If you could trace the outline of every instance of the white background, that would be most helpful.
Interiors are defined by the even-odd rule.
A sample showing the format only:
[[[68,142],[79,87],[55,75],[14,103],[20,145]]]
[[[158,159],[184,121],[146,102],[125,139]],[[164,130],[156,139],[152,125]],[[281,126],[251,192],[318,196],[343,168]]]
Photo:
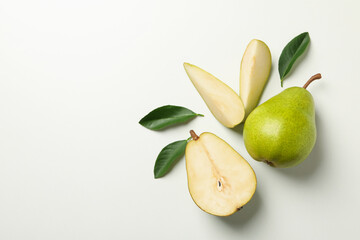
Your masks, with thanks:
[[[40,1],[0,0],[0,240],[81,239],[273,239],[359,239],[360,192],[359,129],[360,5],[358,0],[287,1],[283,0],[233,1],[158,0],[154,1],[82,0]],[[185,61],[198,65],[218,77],[238,92],[239,88],[239,67],[243,52],[251,39],[256,38],[266,41],[272,53],[273,67],[270,79],[262,97],[261,103],[282,91],[277,69],[279,54],[288,41],[304,31],[310,32],[311,44],[308,51],[284,83],[284,87],[302,86],[309,77],[320,71],[324,79],[315,82],[308,88],[315,100],[318,137],[316,145],[308,159],[299,166],[289,169],[275,169],[253,160],[246,151],[241,134],[223,126],[215,120],[185,74],[181,63]],[[187,138],[190,128],[199,133],[209,130],[224,139],[249,161],[257,174],[258,186],[255,196],[243,210],[227,218],[219,218],[203,212],[193,203],[187,189],[185,162],[182,158],[167,176],[156,181],[153,177],[153,167],[157,154],[167,143]],[[139,125],[138,121],[152,109],[167,104],[182,105],[205,115],[186,124],[158,132],[151,131]]]

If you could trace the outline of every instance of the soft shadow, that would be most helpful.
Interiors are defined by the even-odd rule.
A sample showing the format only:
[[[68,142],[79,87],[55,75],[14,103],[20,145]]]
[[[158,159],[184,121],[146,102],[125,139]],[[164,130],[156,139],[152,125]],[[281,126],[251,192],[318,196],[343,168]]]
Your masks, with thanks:
[[[240,123],[240,124],[231,129],[232,130],[239,134],[243,135],[243,133],[244,123]]]
[[[261,93],[258,105],[261,105],[259,104],[261,101],[262,96],[263,98],[263,94],[268,85],[272,74],[273,74],[274,68],[274,61],[275,60],[271,59],[271,66],[269,75],[267,80],[264,86],[262,93]]]
[[[325,149],[326,149],[323,143],[325,143],[324,139],[325,137],[322,126],[322,120],[317,113],[316,115],[317,138],[317,139],[314,147],[307,159],[306,159],[301,163],[297,166],[290,168],[282,169],[278,169],[280,173],[281,173],[290,177],[300,179],[306,180],[307,179],[315,173],[322,163]]]
[[[253,218],[260,209],[262,205],[262,200],[258,192],[259,191],[256,191],[252,199],[241,209],[237,212],[230,216],[226,217],[217,217],[217,219],[232,228],[237,229],[244,227],[252,221],[254,220]]]

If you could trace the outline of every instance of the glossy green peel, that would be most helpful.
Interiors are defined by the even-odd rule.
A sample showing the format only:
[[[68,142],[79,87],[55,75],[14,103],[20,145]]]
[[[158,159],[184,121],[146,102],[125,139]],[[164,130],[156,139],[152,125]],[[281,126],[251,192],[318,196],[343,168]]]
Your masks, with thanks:
[[[292,87],[285,90],[259,106],[250,114],[245,123],[244,130],[244,138],[245,146],[250,155],[256,160],[265,162],[272,166],[282,168],[291,167],[297,165],[307,158],[315,145],[316,137],[315,110],[313,96],[305,89],[312,81],[321,78],[321,74],[316,74],[302,87]]]

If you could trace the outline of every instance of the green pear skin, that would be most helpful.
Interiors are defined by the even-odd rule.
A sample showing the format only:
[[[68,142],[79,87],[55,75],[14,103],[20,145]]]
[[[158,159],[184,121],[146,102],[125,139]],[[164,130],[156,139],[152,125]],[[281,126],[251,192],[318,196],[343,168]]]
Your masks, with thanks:
[[[315,111],[314,101],[312,95],[305,89],[311,81],[321,78],[321,74],[316,74],[302,87],[292,87],[285,90],[273,97],[256,108],[250,114],[245,122],[243,134],[245,146],[249,154],[256,160],[265,162],[274,167],[283,168],[291,167],[297,165],[307,158],[314,146],[316,141],[316,134]]]

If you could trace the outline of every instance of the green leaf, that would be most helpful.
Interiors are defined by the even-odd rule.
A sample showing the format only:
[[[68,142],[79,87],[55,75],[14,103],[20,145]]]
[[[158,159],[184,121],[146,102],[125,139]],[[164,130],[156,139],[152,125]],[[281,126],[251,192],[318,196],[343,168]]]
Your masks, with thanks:
[[[203,116],[202,114],[198,114],[188,109],[183,107],[170,105],[166,105],[158,108],[152,111],[140,120],[139,123],[143,126],[149,129],[154,130],[159,130],[168,126],[180,123],[183,123],[197,116]]]
[[[280,76],[281,82],[281,86],[283,86],[283,81],[285,77],[290,71],[293,65],[298,58],[303,54],[310,42],[309,32],[305,32],[301,34],[292,39],[285,47],[282,52],[279,59],[278,68]]]
[[[187,144],[187,140],[182,140],[171,143],[162,149],[157,158],[155,163],[154,170],[154,177],[157,178],[163,177],[171,168],[174,165],[175,161],[184,155],[186,146]]]

